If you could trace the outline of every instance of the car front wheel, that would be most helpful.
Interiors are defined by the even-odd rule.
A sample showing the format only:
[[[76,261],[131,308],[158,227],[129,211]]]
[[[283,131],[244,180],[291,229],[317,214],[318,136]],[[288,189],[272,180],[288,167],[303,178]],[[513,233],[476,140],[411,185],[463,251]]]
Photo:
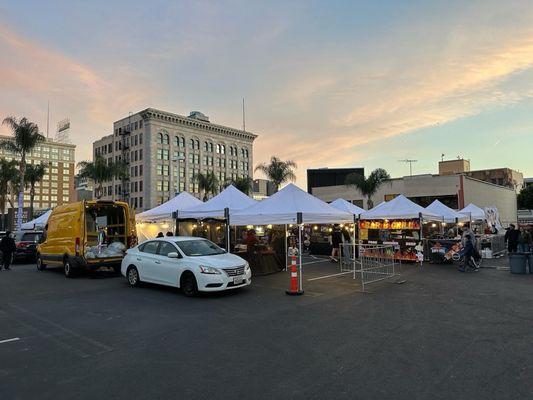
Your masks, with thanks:
[[[37,255],[36,261],[37,269],[38,271],[42,271],[46,269],[46,264],[44,264],[40,255]]]
[[[139,286],[140,282],[140,279],[138,271],[136,267],[133,266],[127,269],[127,279],[130,286],[134,287]]]
[[[197,295],[198,293],[197,283],[195,277],[192,273],[189,272],[184,275],[181,280],[181,289],[184,295],[188,297],[192,297]]]
[[[73,278],[75,274],[74,270],[71,263],[68,259],[65,259],[64,262],[64,273],[65,277],[69,278]]]

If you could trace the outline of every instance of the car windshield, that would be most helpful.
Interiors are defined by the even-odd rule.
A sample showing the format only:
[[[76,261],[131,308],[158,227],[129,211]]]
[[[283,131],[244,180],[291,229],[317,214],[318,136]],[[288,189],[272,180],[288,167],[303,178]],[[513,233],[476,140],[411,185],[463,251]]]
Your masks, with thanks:
[[[225,250],[219,247],[215,244],[210,241],[206,240],[186,240],[184,241],[177,241],[176,244],[183,252],[187,256],[205,256],[216,255],[225,253]]]

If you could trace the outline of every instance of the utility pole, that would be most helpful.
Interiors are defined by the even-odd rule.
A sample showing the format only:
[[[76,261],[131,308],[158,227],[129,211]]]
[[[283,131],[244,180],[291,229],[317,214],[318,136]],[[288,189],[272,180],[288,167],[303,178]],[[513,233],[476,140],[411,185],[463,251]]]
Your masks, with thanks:
[[[47,102],[47,123],[46,136],[48,140],[49,137],[49,99]]]
[[[243,132],[246,132],[245,123],[245,99],[243,96],[242,103],[242,110],[243,126]]]
[[[412,159],[406,159],[402,160],[399,160],[399,162],[409,163],[410,172],[410,176],[412,176],[412,164],[416,162],[418,162],[418,160]]]

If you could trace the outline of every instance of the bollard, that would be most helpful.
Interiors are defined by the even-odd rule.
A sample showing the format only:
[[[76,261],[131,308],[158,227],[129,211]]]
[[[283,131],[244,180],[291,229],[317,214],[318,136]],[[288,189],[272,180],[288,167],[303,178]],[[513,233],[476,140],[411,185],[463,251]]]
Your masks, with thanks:
[[[301,291],[299,287],[298,272],[296,262],[296,255],[291,255],[291,265],[289,266],[290,274],[290,290],[287,290],[286,293],[288,295],[301,295],[304,293],[302,289]]]

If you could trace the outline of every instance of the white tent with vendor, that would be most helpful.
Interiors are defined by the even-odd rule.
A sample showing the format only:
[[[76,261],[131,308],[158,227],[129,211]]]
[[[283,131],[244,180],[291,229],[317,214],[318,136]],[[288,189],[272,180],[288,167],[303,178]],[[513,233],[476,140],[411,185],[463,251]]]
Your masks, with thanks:
[[[414,219],[421,218],[424,220],[438,221],[443,218],[432,212],[428,211],[421,206],[408,199],[403,195],[399,195],[391,200],[381,204],[361,214],[359,219],[366,220],[404,219]]]
[[[188,219],[189,218],[201,219],[212,218],[226,218],[225,212],[229,211],[230,215],[237,211],[247,208],[257,203],[257,202],[236,188],[231,184],[220,193],[204,203],[183,210],[179,210],[178,218]]]
[[[366,210],[355,205],[342,198],[339,198],[330,203],[331,206],[339,210],[350,213],[358,217],[358,216],[366,211]]]
[[[160,205],[136,215],[136,222],[157,222],[173,220],[173,213],[179,210],[183,210],[198,206],[203,202],[187,192],[183,191],[168,201]]]
[[[472,221],[476,221],[485,220],[485,211],[481,208],[477,206],[472,203],[470,203],[465,207],[461,210],[458,212],[468,217],[468,220]]]
[[[45,213],[38,217],[32,220],[22,224],[21,228],[23,229],[21,230],[35,230],[44,229],[50,216],[53,210],[49,210],[45,212]]]
[[[447,206],[438,200],[436,200],[429,205],[429,206],[424,209],[427,211],[436,214],[442,217],[442,222],[449,223],[464,222],[469,220],[469,218],[463,214],[460,213]]]
[[[279,225],[298,224],[299,242],[299,276],[298,294],[303,293],[302,286],[302,224],[307,223],[347,223],[354,222],[354,214],[339,210],[302,190],[293,184],[289,184],[278,192],[256,204],[246,209],[233,213],[230,217],[230,225]]]

